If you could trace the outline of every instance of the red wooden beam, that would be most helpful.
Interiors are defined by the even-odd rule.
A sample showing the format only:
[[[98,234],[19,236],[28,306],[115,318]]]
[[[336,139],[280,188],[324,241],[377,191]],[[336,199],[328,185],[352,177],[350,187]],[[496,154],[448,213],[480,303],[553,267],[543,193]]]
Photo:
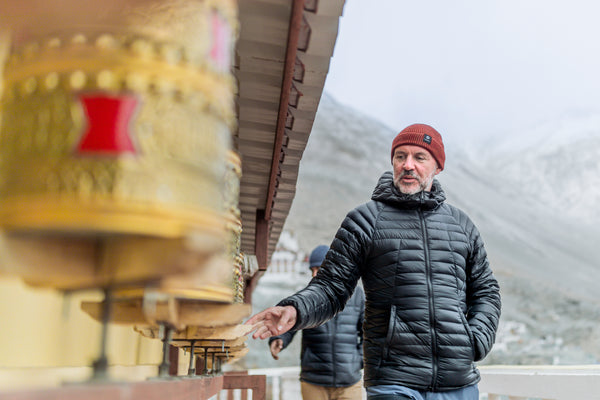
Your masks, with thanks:
[[[252,390],[252,400],[266,400],[266,375],[248,375],[247,371],[231,371],[224,374],[223,389],[247,389]],[[247,391],[242,393],[242,400],[245,393],[247,399]]]
[[[179,353],[179,348],[175,346],[171,345],[169,347],[169,375],[173,376],[177,376],[178,375]]]
[[[276,135],[273,153],[269,184],[265,209],[265,218],[267,221],[271,219],[272,209],[277,183],[277,176],[279,172],[279,165],[281,161],[282,146],[289,104],[289,100],[296,60],[298,41],[300,34],[305,0],[293,0],[289,29],[285,62],[280,99],[278,116],[276,128]]]
[[[265,210],[257,210],[256,216],[255,231],[255,246],[254,253],[257,259],[259,270],[263,270],[263,271],[267,269],[268,256],[269,234],[269,223],[267,217],[266,219]]]
[[[0,399],[5,400],[104,400],[108,399],[115,400],[192,400],[207,399],[217,394],[223,389],[224,377],[220,375],[190,379],[162,380],[125,383],[104,383],[73,385],[55,389],[0,392]],[[257,384],[254,380],[251,384]],[[228,386],[233,385],[229,382]]]
[[[258,270],[252,277],[246,281],[246,284],[244,294],[244,303],[248,304],[252,304],[252,295],[257,285],[259,280],[262,276],[264,273],[264,271]]]

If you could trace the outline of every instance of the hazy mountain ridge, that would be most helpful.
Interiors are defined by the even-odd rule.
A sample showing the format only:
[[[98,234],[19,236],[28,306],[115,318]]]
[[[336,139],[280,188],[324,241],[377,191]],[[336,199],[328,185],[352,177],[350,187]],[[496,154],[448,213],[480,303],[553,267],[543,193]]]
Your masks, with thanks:
[[[382,172],[390,169],[389,146],[393,137],[393,132],[383,125],[335,102],[331,97],[323,95],[311,135],[301,162],[296,193],[285,228],[294,232],[297,236],[302,247],[309,250],[319,244],[330,243],[340,223],[348,211],[369,199],[374,186]]]
[[[600,212],[593,207],[600,199],[600,167],[591,161],[598,158],[600,150],[600,135],[589,125],[597,122],[600,128],[600,119],[588,118],[588,122],[574,121],[570,129],[568,121],[561,121],[561,133],[542,135],[543,129],[530,135],[545,138],[542,142],[532,139],[533,147],[521,142],[519,146],[499,146],[497,153],[482,154],[477,158],[468,156],[459,149],[447,148],[446,168],[438,177],[448,197],[448,202],[466,211],[481,231],[494,270],[502,286],[503,314],[497,349],[489,358],[490,362],[526,363],[531,362],[598,362],[600,358],[600,330],[595,322],[600,317],[597,284],[600,280],[600,268],[596,259],[596,243],[600,243]],[[326,95],[322,99],[309,141],[302,160],[296,195],[284,229],[295,232],[303,250],[308,251],[318,244],[329,243],[347,212],[368,200],[381,172],[391,169],[389,147],[396,132],[356,111],[340,105]],[[571,141],[562,134],[577,129],[585,145],[576,140]],[[527,333],[514,334],[515,325]],[[577,193],[586,193],[583,199]]]
[[[549,206],[566,215],[580,219],[584,223],[597,223],[600,219],[600,210],[597,206],[600,201],[600,186],[598,181],[600,176],[600,127],[595,136],[587,137],[565,142],[561,140],[554,143],[546,143],[542,146],[536,146],[517,153],[503,153],[487,161],[485,166],[491,169],[502,171],[506,177],[500,176],[509,184],[516,184],[521,186],[520,191],[529,197],[542,199]]]

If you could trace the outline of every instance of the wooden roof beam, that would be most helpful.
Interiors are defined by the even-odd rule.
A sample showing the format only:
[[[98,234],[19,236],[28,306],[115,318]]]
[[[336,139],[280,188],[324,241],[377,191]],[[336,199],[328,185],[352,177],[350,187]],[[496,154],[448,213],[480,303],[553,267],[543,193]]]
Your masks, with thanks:
[[[282,148],[285,130],[285,125],[289,107],[290,91],[291,91],[297,52],[297,47],[299,42],[302,26],[305,0],[293,0],[288,37],[287,47],[284,70],[277,122],[276,138],[274,147],[267,198],[265,209],[264,216],[267,221],[271,218],[273,200],[275,196],[277,176],[279,172],[279,165],[281,161]]]

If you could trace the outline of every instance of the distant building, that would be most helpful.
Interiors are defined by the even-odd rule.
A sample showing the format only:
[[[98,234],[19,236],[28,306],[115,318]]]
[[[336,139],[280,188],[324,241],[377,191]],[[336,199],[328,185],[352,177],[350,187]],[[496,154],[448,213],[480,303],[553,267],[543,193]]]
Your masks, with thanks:
[[[290,231],[283,231],[280,236],[278,243],[274,252],[271,257],[271,262],[265,274],[266,275],[289,274],[308,276],[310,273],[308,266],[308,255],[300,249],[296,237]]]

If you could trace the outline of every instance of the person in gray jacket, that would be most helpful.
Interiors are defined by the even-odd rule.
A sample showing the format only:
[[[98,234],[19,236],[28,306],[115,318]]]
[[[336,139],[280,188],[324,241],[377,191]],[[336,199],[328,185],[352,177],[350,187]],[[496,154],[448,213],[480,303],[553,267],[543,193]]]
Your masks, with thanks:
[[[318,327],[303,329],[302,334],[301,359],[301,372],[300,376],[302,396],[304,400],[361,400],[363,396],[362,373],[363,362],[362,341],[362,332],[365,298],[363,289],[358,286],[342,311],[333,318]],[[277,361],[279,352],[287,347],[291,342],[297,331],[291,330],[281,335],[270,338],[269,343],[271,354]],[[309,267],[315,277],[329,249],[327,245],[319,245],[309,255]]]
[[[366,297],[364,330],[364,380],[369,400],[477,400],[480,376],[475,363],[486,356],[494,343],[501,311],[501,303],[499,285],[491,270],[481,236],[470,218],[461,210],[446,203],[444,191],[435,176],[444,169],[445,153],[441,135],[429,125],[415,124],[402,130],[393,140],[391,150],[393,171],[384,173],[377,184],[370,201],[349,212],[337,233],[320,271],[306,288],[250,318],[246,323],[255,325],[253,337],[262,339],[288,331],[316,326],[331,318],[343,308],[361,277]]]

